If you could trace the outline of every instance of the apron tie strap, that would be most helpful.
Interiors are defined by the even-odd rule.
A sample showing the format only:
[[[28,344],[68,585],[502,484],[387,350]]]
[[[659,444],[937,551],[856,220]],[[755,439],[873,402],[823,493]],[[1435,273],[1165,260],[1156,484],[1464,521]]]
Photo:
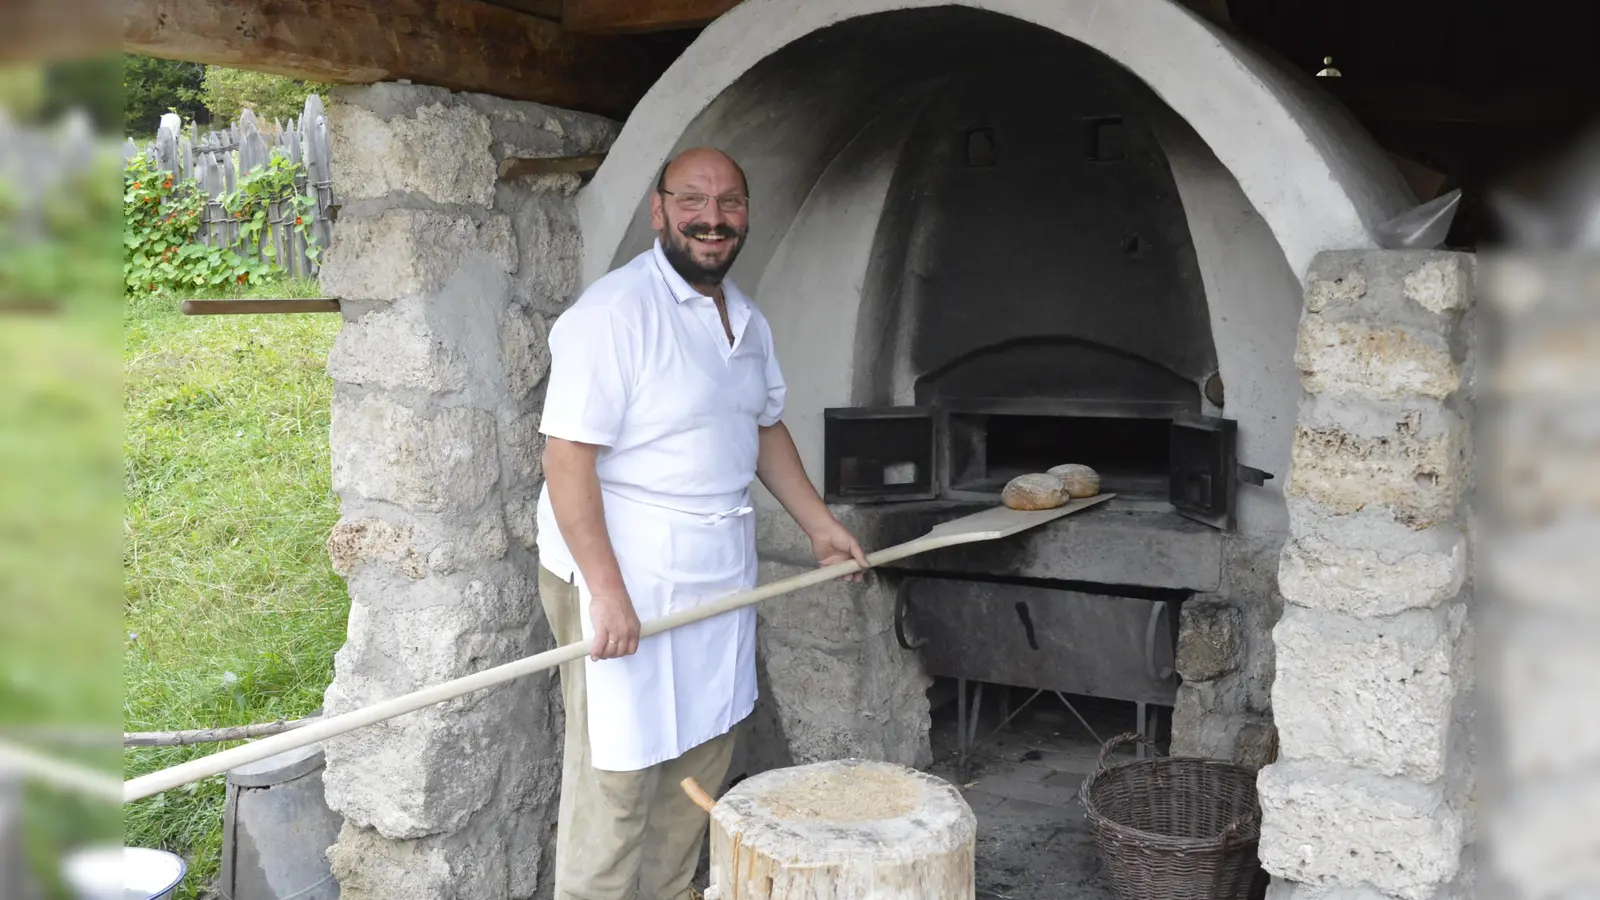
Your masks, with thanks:
[[[720,512],[708,514],[700,517],[701,523],[708,526],[718,524],[722,519],[741,516],[753,513],[753,507],[747,506],[742,506]]]

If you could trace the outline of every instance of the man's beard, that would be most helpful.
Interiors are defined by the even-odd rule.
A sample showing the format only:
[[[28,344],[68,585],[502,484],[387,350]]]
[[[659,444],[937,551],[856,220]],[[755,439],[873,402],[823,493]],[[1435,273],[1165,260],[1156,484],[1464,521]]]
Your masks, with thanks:
[[[742,247],[745,233],[726,225],[713,226],[701,224],[692,224],[673,229],[666,229],[666,238],[663,242],[663,252],[671,264],[685,281],[692,285],[699,284],[719,285],[736,259]],[[706,267],[693,258],[691,240],[708,235],[718,236],[734,242],[724,262],[714,267]]]

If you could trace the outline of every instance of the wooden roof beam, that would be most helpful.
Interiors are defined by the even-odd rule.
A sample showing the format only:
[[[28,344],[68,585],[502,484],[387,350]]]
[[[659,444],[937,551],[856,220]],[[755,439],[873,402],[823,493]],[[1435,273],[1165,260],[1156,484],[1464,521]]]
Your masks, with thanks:
[[[543,17],[478,0],[128,0],[124,4],[124,49],[132,53],[254,70],[333,83],[358,84],[400,79],[457,90],[477,92],[622,118],[688,42],[623,36],[575,35]]]
[[[739,0],[564,0],[562,24],[569,32],[595,34],[615,34],[701,28],[738,4]]]
[[[118,52],[117,4],[111,0],[0,0],[0,66],[21,62],[49,61],[110,56]]]
[[[563,0],[484,0],[494,5],[524,12],[559,23],[561,19]]]

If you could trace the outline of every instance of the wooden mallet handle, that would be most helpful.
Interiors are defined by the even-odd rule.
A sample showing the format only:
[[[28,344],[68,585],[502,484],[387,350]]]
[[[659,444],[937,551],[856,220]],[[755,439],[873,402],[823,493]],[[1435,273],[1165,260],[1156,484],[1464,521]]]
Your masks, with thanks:
[[[716,802],[704,790],[693,777],[687,777],[680,782],[681,787],[691,800],[709,815],[713,810]]]

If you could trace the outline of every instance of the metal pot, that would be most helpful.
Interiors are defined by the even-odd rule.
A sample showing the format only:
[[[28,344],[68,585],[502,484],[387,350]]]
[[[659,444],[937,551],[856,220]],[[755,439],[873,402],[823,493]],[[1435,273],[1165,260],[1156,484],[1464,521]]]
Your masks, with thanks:
[[[166,851],[132,847],[99,847],[76,852],[67,857],[63,865],[63,876],[79,900],[171,900],[186,874],[187,866],[182,858]]]

